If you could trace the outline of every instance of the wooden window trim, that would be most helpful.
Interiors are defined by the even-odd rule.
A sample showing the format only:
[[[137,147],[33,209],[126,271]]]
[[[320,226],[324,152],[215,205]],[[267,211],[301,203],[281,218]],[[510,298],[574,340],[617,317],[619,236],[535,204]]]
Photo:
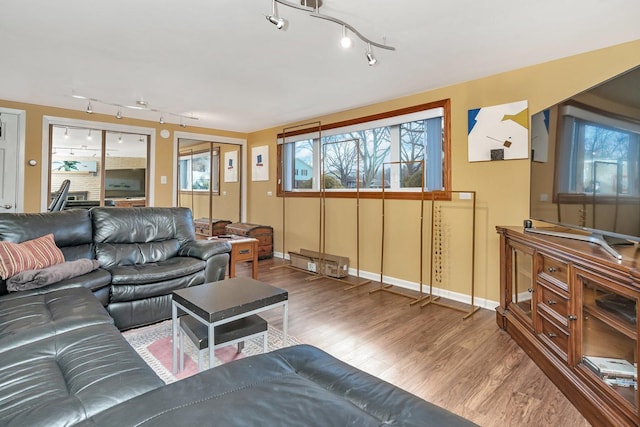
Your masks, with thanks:
[[[429,200],[450,200],[451,194],[451,99],[445,99],[440,101],[436,101],[358,118],[281,133],[277,134],[278,139],[320,131],[355,125],[436,108],[443,108],[444,114],[444,127],[443,146],[444,156],[443,175],[444,190],[417,192],[384,191],[384,199]],[[284,182],[283,178],[283,161],[282,144],[277,144],[277,197],[317,198],[323,196],[330,198],[356,198],[356,191],[283,191]],[[383,191],[359,191],[359,197],[363,199],[381,199]]]

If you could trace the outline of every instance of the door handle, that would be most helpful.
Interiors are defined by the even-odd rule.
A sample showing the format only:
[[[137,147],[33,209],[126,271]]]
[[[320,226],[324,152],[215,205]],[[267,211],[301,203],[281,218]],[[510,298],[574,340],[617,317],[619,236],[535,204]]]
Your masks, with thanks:
[[[14,206],[10,204],[7,204],[3,205],[3,208],[8,209],[12,209],[13,207]]]

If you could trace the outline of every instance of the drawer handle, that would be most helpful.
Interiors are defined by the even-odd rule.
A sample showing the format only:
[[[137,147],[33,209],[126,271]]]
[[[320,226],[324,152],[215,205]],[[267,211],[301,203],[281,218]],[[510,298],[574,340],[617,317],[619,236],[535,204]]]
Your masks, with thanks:
[[[573,321],[577,320],[577,316],[573,315],[568,315],[568,320]]]
[[[240,250],[239,253],[242,254],[248,254],[250,253],[250,249],[242,249],[244,250]]]
[[[547,301],[548,305],[553,305],[557,303],[555,300],[548,299],[550,300]]]
[[[548,269],[547,269],[549,273],[553,273],[558,271],[557,270],[555,267],[548,267]]]
[[[554,332],[549,332],[548,335],[549,338],[553,338],[557,337],[557,334],[553,333]]]
[[[534,292],[533,288],[529,287],[531,288],[528,288],[527,290],[529,293],[533,293]]]

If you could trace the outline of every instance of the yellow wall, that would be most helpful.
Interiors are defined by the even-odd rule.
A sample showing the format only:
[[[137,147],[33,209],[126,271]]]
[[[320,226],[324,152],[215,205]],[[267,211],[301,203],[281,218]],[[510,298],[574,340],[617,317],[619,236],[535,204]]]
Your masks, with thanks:
[[[624,44],[451,86],[365,107],[314,118],[306,118],[302,123],[319,120],[323,123],[330,123],[448,98],[451,99],[452,180],[453,190],[471,190],[477,192],[476,268],[475,277],[476,297],[499,301],[499,266],[498,237],[495,232],[495,225],[519,225],[528,217],[529,191],[529,160],[468,163],[467,158],[467,113],[469,109],[523,100],[528,100],[530,113],[537,112],[639,64],[640,40]],[[276,192],[276,161],[271,161],[269,182],[250,182],[248,205],[249,222],[273,225],[276,251],[283,251],[282,212],[285,207],[286,250],[315,249],[318,244],[319,200],[288,198],[283,205],[282,199],[268,196],[267,192]],[[419,227],[419,207],[412,201],[389,201],[385,213],[386,234],[391,236],[385,243],[385,274],[417,284],[420,276],[420,261],[417,256]],[[443,288],[469,295],[471,256],[462,248],[469,247],[468,233],[461,233],[459,229],[471,223],[449,205],[442,214],[443,229],[456,231],[443,247]],[[352,267],[356,258],[354,201],[329,199],[327,203],[327,253],[350,257]],[[380,201],[365,200],[361,202],[360,267],[371,272],[380,272],[380,231],[381,216]],[[270,158],[276,160],[276,134],[296,123],[288,123],[279,127],[251,133],[248,139],[248,146],[270,145]],[[425,240],[430,243],[430,230],[425,226]],[[429,267],[428,251],[422,265]],[[427,283],[430,271],[424,273]],[[430,223],[430,217],[425,216],[425,222]]]
[[[155,175],[154,189],[155,187],[154,206],[171,206],[173,198],[173,177],[170,171],[174,170],[173,145],[175,131],[212,135],[245,139],[247,134],[213,129],[209,129],[190,126],[185,129],[173,124],[160,125],[158,122],[125,118],[118,120],[114,116],[94,113],[90,115],[84,112],[25,103],[0,100],[0,107],[22,110],[26,111],[26,131],[25,162],[31,159],[42,159],[42,136],[43,116],[50,116],[142,127],[155,128],[156,132]],[[25,187],[24,212],[39,212],[41,207],[41,168],[25,165]],[[158,135],[162,129],[170,130],[170,136],[165,140]],[[167,175],[167,184],[160,184],[160,175]]]
[[[476,296],[491,301],[499,300],[499,271],[498,238],[495,232],[495,225],[519,225],[528,216],[529,160],[468,163],[467,158],[467,113],[469,109],[528,99],[530,113],[537,112],[639,64],[640,40],[617,46],[459,84],[360,108],[314,118],[306,118],[302,123],[318,120],[325,124],[444,99],[451,98],[452,182],[454,190],[477,191],[476,270]],[[251,170],[246,171],[248,182],[248,222],[274,226],[275,251],[318,248],[319,203],[317,199],[283,199],[276,197],[276,134],[292,124],[284,124],[278,127],[248,134],[189,127],[186,131],[248,139],[249,147],[265,145],[270,146],[270,181],[251,182]],[[164,127],[172,132],[170,139],[156,139],[156,163],[155,206],[169,206],[172,200],[173,176],[167,172],[173,170],[173,131],[184,130],[175,125],[160,125],[156,122],[128,119],[117,120],[109,116],[14,102],[0,101],[2,107],[27,110],[25,159],[42,159],[42,115],[124,124],[156,128],[157,136]],[[419,233],[418,201],[390,201],[386,207],[387,240],[385,244],[385,274],[417,284],[420,276],[420,264],[428,266],[428,250],[421,263],[416,254],[421,243],[414,237]],[[450,234],[442,249],[445,258],[442,263],[443,288],[469,295],[470,257],[468,247],[469,235],[464,232],[468,208],[456,209],[456,203],[442,207],[442,229]],[[355,204],[353,200],[327,200],[327,252],[349,257],[354,268],[356,263],[355,226]],[[360,268],[375,273],[380,271],[380,235],[381,213],[379,200],[361,200]],[[40,211],[40,168],[25,166],[25,212]],[[283,205],[285,209],[287,238],[283,240]],[[160,175],[167,175],[167,185],[160,185]],[[430,242],[429,228],[425,227],[425,242]],[[425,271],[423,275],[426,282],[431,272]],[[425,215],[425,223],[430,225],[430,215]],[[428,203],[424,210],[429,213],[431,208]]]

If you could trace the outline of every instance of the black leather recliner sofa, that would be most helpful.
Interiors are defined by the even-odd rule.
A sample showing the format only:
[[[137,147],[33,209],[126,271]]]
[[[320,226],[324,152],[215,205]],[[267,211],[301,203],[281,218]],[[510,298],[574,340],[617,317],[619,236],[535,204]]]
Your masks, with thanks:
[[[228,242],[200,240],[195,240],[195,231],[191,211],[186,208],[94,208],[90,210],[74,210],[46,213],[12,214],[0,213],[0,240],[18,243],[53,233],[56,244],[62,251],[67,262],[83,258],[96,259],[100,262],[100,268],[89,273],[50,285],[56,288],[75,286],[79,284],[91,290],[109,312],[118,328],[122,330],[171,318],[171,300],[170,295],[173,290],[223,279],[225,274],[231,248]],[[0,279],[0,295],[7,293],[6,282]]]

